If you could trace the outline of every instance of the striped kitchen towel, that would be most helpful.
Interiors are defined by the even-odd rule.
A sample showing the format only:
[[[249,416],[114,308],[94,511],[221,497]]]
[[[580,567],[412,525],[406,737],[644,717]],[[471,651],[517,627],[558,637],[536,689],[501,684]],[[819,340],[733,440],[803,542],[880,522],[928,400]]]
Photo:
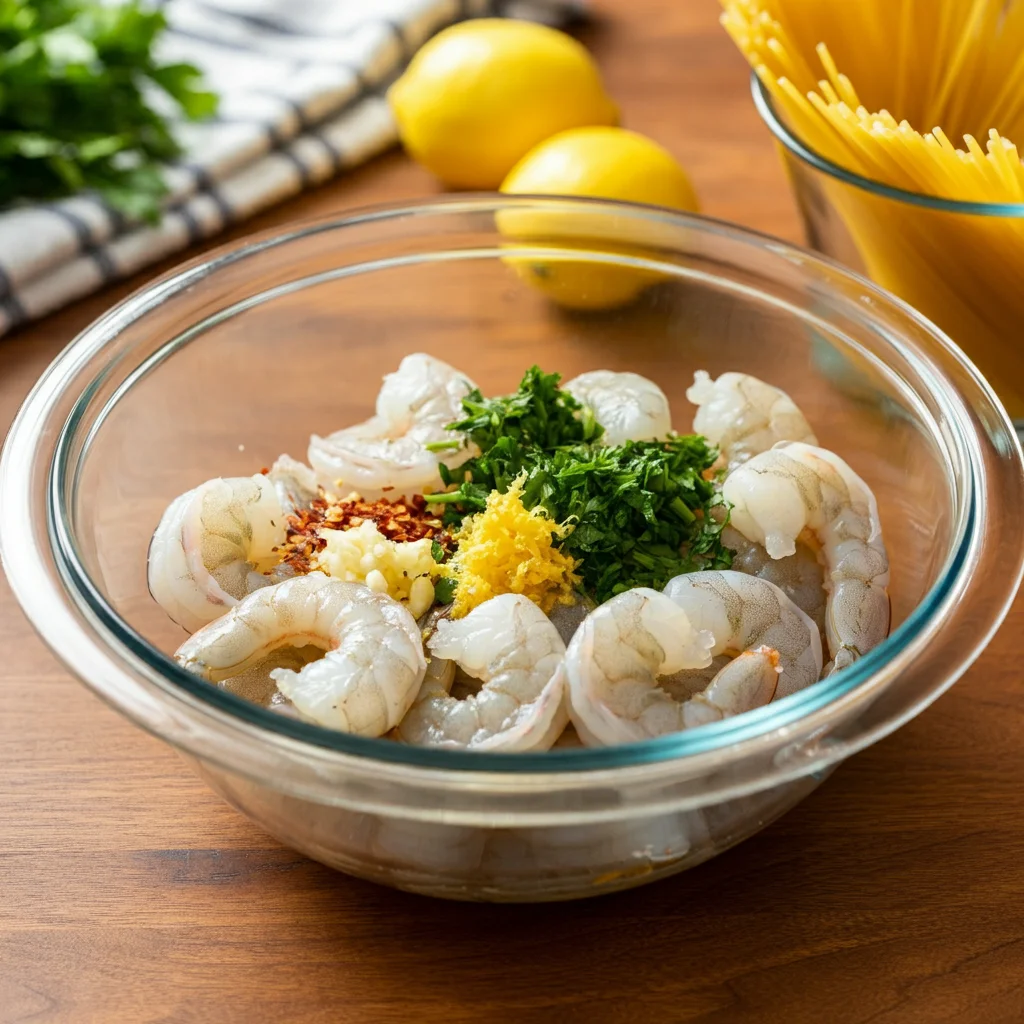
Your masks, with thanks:
[[[470,16],[510,16],[561,24],[580,16],[580,0],[223,0],[163,0],[169,28],[159,42],[159,57],[168,61],[188,61],[199,66],[221,99],[217,117],[204,123],[179,122],[176,129],[186,151],[183,158],[165,171],[170,190],[161,220],[153,225],[131,224],[99,199],[87,195],[0,212],[0,335],[22,322],[38,317],[221,230],[227,226],[364,161],[397,142],[397,131],[383,93],[419,46],[442,27]]]

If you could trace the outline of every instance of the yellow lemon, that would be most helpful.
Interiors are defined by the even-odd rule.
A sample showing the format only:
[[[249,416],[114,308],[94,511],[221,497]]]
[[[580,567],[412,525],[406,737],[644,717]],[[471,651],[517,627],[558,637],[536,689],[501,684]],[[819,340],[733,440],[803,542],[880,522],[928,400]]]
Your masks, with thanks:
[[[535,145],[555,133],[577,126],[616,124],[619,111],[605,93],[597,67],[584,47],[566,34],[541,25],[505,19],[480,19],[463,22],[441,32],[419,50],[404,73],[387,93],[407,152],[451,187],[495,190],[517,161]]]
[[[615,127],[584,127],[561,132],[532,149],[512,170],[501,186],[504,193],[604,198],[696,211],[699,203],[687,173],[664,148],[638,133]],[[642,290],[662,277],[655,272],[563,257],[542,260],[508,259],[519,274],[563,306],[579,309],[599,309],[617,307],[635,299]],[[499,217],[499,228],[506,237],[539,244],[556,244],[560,249],[587,248],[606,253],[642,256],[642,245],[657,245],[657,225],[630,223],[605,213],[567,215],[540,210],[504,211]]]

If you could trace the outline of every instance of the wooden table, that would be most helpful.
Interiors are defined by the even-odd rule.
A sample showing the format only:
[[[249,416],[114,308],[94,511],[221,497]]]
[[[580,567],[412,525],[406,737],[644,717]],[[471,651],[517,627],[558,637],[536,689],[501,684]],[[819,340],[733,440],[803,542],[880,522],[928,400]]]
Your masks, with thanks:
[[[564,906],[454,906],[375,887],[337,874],[284,849],[218,801],[167,747],[130,726],[55,665],[0,583],[0,1022],[161,1022],[508,1021],[895,1022],[1007,1022],[1024,1020],[1024,724],[1020,689],[1024,612],[1020,606],[977,665],[951,693],[903,730],[843,766],[814,796],[765,833],[689,874],[631,893]],[[781,170],[748,98],[746,68],[717,24],[715,0],[603,0],[588,38],[630,125],[664,142],[690,169],[709,213],[794,239],[800,233]],[[144,275],[0,341],[0,415],[6,425],[33,380],[76,331],[144,279]],[[235,234],[372,202],[436,192],[429,177],[397,153],[249,223]]]

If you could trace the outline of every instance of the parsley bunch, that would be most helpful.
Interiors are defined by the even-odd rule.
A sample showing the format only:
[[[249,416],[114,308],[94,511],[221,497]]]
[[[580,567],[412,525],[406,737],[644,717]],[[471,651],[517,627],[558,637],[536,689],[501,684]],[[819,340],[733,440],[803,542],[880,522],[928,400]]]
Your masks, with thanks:
[[[190,120],[208,116],[216,110],[216,96],[199,88],[200,70],[188,64],[160,64],[153,58],[153,44],[167,24],[161,11],[146,9],[136,0],[111,5],[93,0],[0,0],[0,208],[20,199],[51,199],[92,188],[128,216],[156,219],[160,200],[167,191],[159,166],[182,152],[162,116],[150,103],[153,87],[170,97]]]
[[[450,425],[480,447],[482,453],[454,471],[441,470],[446,484],[459,483],[453,492],[425,496],[428,502],[446,505],[445,522],[457,525],[465,515],[483,510],[490,490],[506,491],[511,481],[525,474],[523,498],[525,507],[543,506],[550,517],[559,522],[571,521],[575,527],[562,542],[563,549],[579,560],[584,589],[599,602],[625,590],[644,585],[660,589],[675,575],[700,569],[728,568],[733,553],[722,545],[720,534],[728,516],[714,518],[710,511],[723,501],[703,473],[714,464],[718,453],[703,437],[673,435],[662,441],[627,442],[613,447],[595,444],[603,431],[572,396],[558,388],[559,376],[531,368],[524,377],[515,395],[487,400],[474,391],[462,403],[468,417]]]

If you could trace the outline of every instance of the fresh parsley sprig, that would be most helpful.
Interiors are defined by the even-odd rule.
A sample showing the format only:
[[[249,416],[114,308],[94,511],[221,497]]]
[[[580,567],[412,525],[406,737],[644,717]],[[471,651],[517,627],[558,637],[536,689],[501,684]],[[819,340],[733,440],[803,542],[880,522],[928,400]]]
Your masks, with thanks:
[[[0,0],[0,208],[20,199],[53,199],[91,188],[129,217],[156,219],[166,188],[159,166],[182,152],[164,117],[153,105],[152,92],[163,92],[191,120],[214,114],[217,98],[201,87],[201,72],[189,63],[161,64],[153,55],[154,43],[166,26],[164,15],[133,0],[115,5],[89,0]]]

